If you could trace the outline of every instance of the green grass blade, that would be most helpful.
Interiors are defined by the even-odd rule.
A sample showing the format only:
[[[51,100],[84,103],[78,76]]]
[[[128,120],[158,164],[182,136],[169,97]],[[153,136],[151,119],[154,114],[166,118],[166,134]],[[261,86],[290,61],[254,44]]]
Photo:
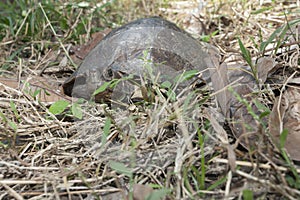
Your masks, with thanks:
[[[246,49],[246,48],[240,39],[239,37],[238,40],[238,41],[240,49],[242,53],[242,55],[245,60],[252,69],[253,66],[250,53],[249,50]]]

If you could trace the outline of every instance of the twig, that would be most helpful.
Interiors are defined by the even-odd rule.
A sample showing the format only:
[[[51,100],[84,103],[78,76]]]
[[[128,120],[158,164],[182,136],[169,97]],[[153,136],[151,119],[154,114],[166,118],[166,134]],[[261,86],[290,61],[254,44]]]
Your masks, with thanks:
[[[236,161],[236,165],[242,166],[249,167],[257,168],[258,167],[262,169],[270,169],[275,168],[269,164],[264,164],[260,163],[258,166],[256,163],[253,163],[245,161]],[[219,158],[215,158],[210,161],[214,162],[219,163],[229,164],[229,161],[226,159]],[[287,172],[289,170],[285,167],[280,166],[276,167],[276,170]],[[298,173],[300,173],[300,169],[296,169]]]

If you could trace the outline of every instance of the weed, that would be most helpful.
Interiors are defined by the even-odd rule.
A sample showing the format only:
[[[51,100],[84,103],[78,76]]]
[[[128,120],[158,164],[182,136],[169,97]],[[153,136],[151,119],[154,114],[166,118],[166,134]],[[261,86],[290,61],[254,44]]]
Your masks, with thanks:
[[[252,57],[249,51],[244,45],[240,39],[239,37],[238,40],[241,52],[242,52],[242,55],[245,60],[250,67],[251,69],[252,75],[258,84],[259,79],[258,81],[258,76],[256,67],[252,62]]]

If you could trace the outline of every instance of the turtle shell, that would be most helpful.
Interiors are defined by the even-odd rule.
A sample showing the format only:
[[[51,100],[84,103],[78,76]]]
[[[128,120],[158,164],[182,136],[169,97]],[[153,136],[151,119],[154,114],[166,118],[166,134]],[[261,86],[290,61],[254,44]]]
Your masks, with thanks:
[[[152,17],[150,18],[145,18],[134,21],[110,32],[86,57],[78,69],[63,85],[64,93],[70,96],[90,99],[94,91],[105,82],[112,80],[114,78],[119,78],[119,74],[131,74],[139,77],[144,75],[146,66],[150,66],[151,72],[154,76],[159,74],[162,80],[173,80],[176,75],[188,70],[196,69],[204,72],[204,78],[209,77],[209,73],[207,70],[207,64],[205,60],[208,56],[204,49],[203,45],[173,23],[158,17]],[[106,92],[100,94],[100,98],[107,98]]]

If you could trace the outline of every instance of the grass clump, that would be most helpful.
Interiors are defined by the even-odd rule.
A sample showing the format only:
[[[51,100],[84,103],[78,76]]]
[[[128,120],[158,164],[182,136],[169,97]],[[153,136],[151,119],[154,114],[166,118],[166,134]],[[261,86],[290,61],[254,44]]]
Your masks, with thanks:
[[[42,6],[54,29],[62,37],[67,40],[79,40],[78,36],[88,32],[91,33],[101,30],[101,25],[106,22],[105,14],[105,10],[109,3],[98,6],[95,2],[87,3],[66,2],[48,1],[44,0],[39,2],[32,0],[27,1],[23,0],[19,0],[15,1],[0,2],[1,11],[0,24],[0,41],[5,38],[26,42],[43,39],[50,40],[53,38],[53,34],[48,27],[48,24],[39,4]],[[91,27],[91,22],[93,23],[93,27]]]

